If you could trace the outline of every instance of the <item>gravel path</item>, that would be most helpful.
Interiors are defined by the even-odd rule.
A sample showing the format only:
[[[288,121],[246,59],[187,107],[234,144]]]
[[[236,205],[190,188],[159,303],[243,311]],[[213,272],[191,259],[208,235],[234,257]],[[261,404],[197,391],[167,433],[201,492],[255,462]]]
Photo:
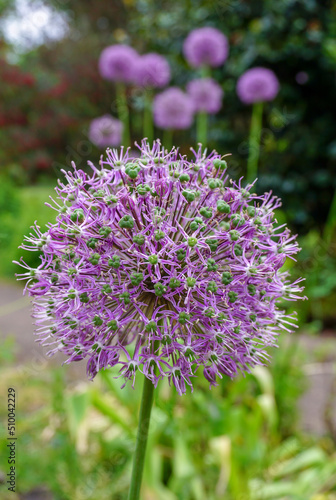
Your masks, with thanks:
[[[336,336],[322,337],[314,337],[301,335],[299,341],[303,348],[308,350],[311,361],[304,367],[308,380],[308,389],[299,402],[301,427],[305,431],[321,435],[330,430],[330,425],[334,427],[336,436]],[[31,316],[30,299],[22,296],[22,289],[15,284],[0,284],[0,338],[4,339],[8,336],[14,336],[17,347],[16,354],[18,365],[25,363],[34,370],[42,371],[52,364],[58,364],[62,361],[61,357],[55,356],[51,358],[46,357],[44,349],[35,341]],[[84,363],[73,363],[67,368],[71,377],[80,380],[86,380]],[[316,361],[315,351],[320,350],[319,361]]]

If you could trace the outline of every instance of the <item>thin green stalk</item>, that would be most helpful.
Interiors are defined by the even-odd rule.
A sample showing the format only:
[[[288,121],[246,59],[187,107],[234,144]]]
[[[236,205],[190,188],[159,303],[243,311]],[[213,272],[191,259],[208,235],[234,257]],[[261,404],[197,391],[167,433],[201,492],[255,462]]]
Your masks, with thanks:
[[[171,129],[164,129],[163,134],[163,145],[167,150],[171,150],[173,141],[173,130]]]
[[[256,102],[253,106],[251,124],[249,142],[249,152],[247,168],[247,181],[250,182],[254,181],[256,179],[258,172],[258,165],[260,150],[260,141],[262,124],[263,102]]]
[[[206,148],[207,144],[207,122],[208,122],[207,118],[207,113],[205,112],[199,112],[197,115],[197,143],[201,143],[204,149]]]
[[[130,134],[130,130],[129,113],[127,100],[126,89],[125,85],[119,82],[116,84],[117,102],[117,107],[119,120],[123,123],[123,131],[122,144],[126,147],[131,146]]]
[[[148,90],[145,96],[144,108],[143,125],[143,137],[147,137],[148,141],[150,144],[153,142],[154,134],[153,120],[152,111],[152,95]]]
[[[324,230],[323,237],[324,241],[329,245],[331,242],[333,235],[334,232],[336,228],[336,190],[335,190],[332,202],[331,203],[329,211]]]
[[[144,376],[144,381],[142,398],[140,411],[136,444],[133,462],[133,467],[128,500],[139,500],[144,464],[150,418],[153,401],[154,386],[151,380]]]

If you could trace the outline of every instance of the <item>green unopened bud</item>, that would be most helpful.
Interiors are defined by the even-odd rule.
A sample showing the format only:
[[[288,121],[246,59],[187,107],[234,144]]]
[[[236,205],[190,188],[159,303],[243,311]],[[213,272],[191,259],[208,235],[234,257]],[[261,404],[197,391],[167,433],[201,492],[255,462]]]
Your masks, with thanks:
[[[112,232],[112,228],[107,226],[105,226],[101,228],[100,227],[99,234],[104,237],[108,237],[111,232]]]
[[[230,227],[230,224],[227,222],[223,221],[220,223],[220,227],[222,231],[229,231]]]
[[[196,279],[191,277],[187,277],[186,280],[187,286],[191,288],[195,286],[196,282]]]
[[[205,316],[210,318],[215,317],[216,313],[214,309],[215,308],[210,307],[208,308],[204,311],[204,314]]]
[[[180,324],[186,324],[187,321],[190,320],[190,314],[189,314],[185,312],[180,312],[179,315],[179,320],[178,320]]]
[[[175,278],[171,278],[169,284],[170,288],[175,289],[181,286],[181,281]]]
[[[234,247],[234,252],[236,256],[242,256],[243,252],[243,247],[242,249],[241,245],[236,244]]]
[[[110,195],[106,197],[105,196],[105,200],[108,205],[113,205],[117,203],[118,199],[115,195]]]
[[[130,215],[126,215],[122,217],[119,222],[119,226],[122,228],[128,229],[132,229],[134,226],[134,220],[132,216]]]
[[[79,222],[79,223],[83,222],[84,218],[84,213],[83,209],[75,209],[71,215],[70,218],[73,222]]]
[[[238,294],[237,293],[233,291],[230,291],[228,292],[229,302],[233,303],[237,300],[238,296]]]
[[[117,269],[120,267],[120,257],[118,255],[114,255],[108,260],[108,264],[109,266],[114,268]]]
[[[191,237],[189,237],[188,240],[188,246],[192,247],[192,248],[196,246],[198,242],[197,238]]]
[[[135,286],[137,286],[142,282],[144,278],[143,273],[140,273],[136,272],[138,273],[133,273],[130,278],[131,284]]]
[[[183,261],[185,259],[186,255],[186,250],[182,249],[178,249],[176,253],[177,257],[178,262],[179,261]]]
[[[255,322],[257,317],[256,314],[251,314],[249,317],[252,322]]]
[[[130,302],[130,294],[128,292],[124,292],[119,295],[119,298],[124,301],[124,304],[129,304]]]
[[[70,289],[68,294],[68,298],[70,299],[74,299],[76,298],[76,294],[74,289]]]
[[[115,331],[118,329],[118,322],[115,320],[109,320],[111,321],[107,322],[107,325],[110,330]]]
[[[210,248],[211,251],[213,252],[217,250],[219,244],[217,239],[209,239],[207,240],[206,241],[206,242]]]
[[[129,163],[126,165],[125,172],[131,179],[133,179],[137,178],[139,171],[141,170],[140,167],[134,164],[130,163]]]
[[[183,173],[179,176],[179,180],[182,182],[188,182],[190,181],[190,177],[187,173]]]
[[[237,241],[239,238],[240,237],[240,233],[236,230],[231,230],[230,232],[229,230],[230,237],[232,241]]]
[[[133,238],[133,242],[136,244],[140,246],[144,244],[145,240],[145,236],[143,235],[135,235]]]
[[[172,343],[172,339],[167,335],[164,335],[162,338],[162,344],[166,345],[170,345]]]
[[[103,320],[99,315],[95,315],[93,319],[93,324],[96,326],[101,326],[103,324]]]
[[[158,263],[158,259],[157,255],[153,254],[148,257],[148,260],[151,265],[156,265]]]
[[[89,240],[87,242],[87,246],[90,248],[94,249],[96,246],[98,242],[99,241],[95,238],[89,238]]]
[[[153,332],[157,330],[157,323],[156,325],[155,321],[150,321],[149,323],[145,325],[145,328],[146,332]]]
[[[227,320],[227,316],[223,313],[222,312],[218,314],[217,318],[217,322],[220,323],[225,322],[223,321]]]
[[[214,161],[213,159],[213,164],[216,169],[225,170],[227,167],[227,162],[225,160],[215,159]]]
[[[72,267],[71,266],[68,270],[68,275],[71,276],[76,275],[78,271],[77,270],[76,268]],[[52,281],[53,283],[57,282],[57,278],[55,282],[54,280],[53,282],[53,278],[55,280],[55,278],[52,277]]]
[[[256,208],[253,206],[248,206],[247,208],[247,212],[250,217],[254,217],[256,213]]]
[[[142,196],[146,196],[149,192],[150,194],[150,186],[146,184],[139,184],[136,189],[139,195]]]
[[[88,261],[94,265],[97,265],[98,264],[100,259],[100,255],[98,253],[94,253],[88,260],[90,260]]]
[[[161,283],[155,283],[154,288],[155,294],[160,297],[164,295],[164,294],[167,290],[167,288]]]
[[[154,237],[156,241],[159,241],[165,237],[165,233],[164,232],[160,230],[156,230],[154,233]]]
[[[212,293],[216,293],[218,289],[218,287],[215,281],[211,281],[208,283],[207,290],[208,291]]]
[[[223,182],[222,180],[217,178],[212,178],[214,179],[208,179],[208,184],[209,188],[213,190],[214,189],[218,188],[223,187]]]
[[[211,218],[212,216],[212,209],[208,207],[203,207],[200,209],[200,213],[203,217],[207,218]]]
[[[246,223],[244,217],[239,214],[233,214],[231,217],[231,223],[233,227],[239,227]]]
[[[84,303],[88,303],[90,299],[89,298],[87,292],[85,292],[81,294],[80,295],[79,297],[81,302]]]
[[[222,275],[222,284],[227,285],[231,283],[233,279],[232,274],[229,272],[223,272]]]
[[[194,201],[196,197],[196,195],[195,191],[194,191],[187,189],[183,191],[182,194],[187,201],[190,202]]]
[[[105,283],[102,287],[102,292],[105,293],[111,293],[112,291],[112,289],[110,285],[106,284]]]
[[[229,204],[222,200],[218,200],[217,203],[217,211],[221,213],[229,214],[231,210]]]
[[[218,267],[218,265],[217,265],[215,260],[211,258],[210,257],[207,261],[207,267],[208,271],[217,271]]]

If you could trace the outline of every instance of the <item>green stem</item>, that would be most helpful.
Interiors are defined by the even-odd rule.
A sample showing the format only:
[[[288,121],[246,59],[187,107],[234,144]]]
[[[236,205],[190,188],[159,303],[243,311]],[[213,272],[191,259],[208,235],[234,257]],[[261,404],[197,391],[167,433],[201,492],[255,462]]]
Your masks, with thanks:
[[[151,380],[146,377],[145,376],[144,381],[142,398],[139,419],[137,437],[135,451],[133,461],[133,467],[128,500],[139,500],[140,491],[144,464],[150,418],[153,401],[154,386]]]
[[[154,134],[153,122],[152,109],[152,95],[148,90],[145,97],[144,110],[143,133],[143,137],[147,137],[148,141],[150,144],[153,142]]]
[[[247,168],[247,180],[249,183],[255,180],[257,176],[258,170],[258,163],[260,151],[260,141],[262,124],[263,102],[256,102],[253,106],[251,124],[250,134],[249,141],[249,152]]]
[[[323,238],[325,242],[329,245],[331,242],[336,226],[336,189],[335,191],[332,202],[331,203],[329,211],[324,230],[323,234]]]
[[[116,85],[117,103],[117,107],[119,120],[123,123],[123,131],[122,144],[126,147],[131,146],[130,133],[129,112],[128,107],[126,91],[126,86],[122,83],[118,82]]]
[[[173,138],[173,130],[171,129],[164,129],[163,134],[163,145],[168,151],[171,150],[172,146]]]
[[[207,144],[207,113],[203,111],[204,112],[199,112],[197,115],[197,143],[201,143],[204,149],[206,148]]]

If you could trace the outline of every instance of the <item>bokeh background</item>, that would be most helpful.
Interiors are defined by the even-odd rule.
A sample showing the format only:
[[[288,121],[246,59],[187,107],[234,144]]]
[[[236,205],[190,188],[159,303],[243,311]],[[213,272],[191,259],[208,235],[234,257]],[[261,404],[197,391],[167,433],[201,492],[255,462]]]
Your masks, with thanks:
[[[84,366],[60,367],[61,359],[49,360],[33,339],[28,299],[22,298],[22,287],[15,284],[15,264],[11,264],[22,255],[29,264],[37,264],[37,256],[17,249],[35,219],[42,227],[54,214],[44,205],[62,171],[74,160],[79,168],[87,169],[87,160],[98,162],[102,152],[89,141],[88,132],[91,120],[106,113],[116,114],[116,94],[114,84],[101,79],[96,63],[103,48],[114,43],[130,44],[140,53],[156,51],[168,58],[172,71],[172,84],[183,88],[198,73],[187,65],[182,53],[183,40],[194,27],[214,26],[228,37],[231,49],[226,63],[212,72],[225,93],[222,110],[209,121],[209,148],[231,155],[228,172],[237,179],[246,173],[251,108],[240,103],[235,90],[238,77],[249,67],[264,66],[274,70],[282,86],[277,98],[265,106],[260,152],[258,191],[271,190],[283,199],[283,208],[278,211],[278,220],[285,221],[298,236],[302,251],[291,271],[295,277],[305,276],[307,300],[297,304],[300,329],[290,337],[280,339],[280,348],[274,352],[272,366],[257,369],[249,376],[225,381],[210,391],[200,378],[193,395],[178,397],[164,384],[158,392],[154,407],[143,490],[143,500],[336,499],[336,339],[335,335],[336,303],[336,197],[336,124],[336,3],[332,1],[299,0],[265,1],[209,0],[117,0],[109,3],[104,0],[0,0],[0,313],[2,402],[6,400],[7,387],[16,387],[18,397],[17,422],[18,444],[17,493],[8,492],[5,482],[8,467],[6,451],[0,461],[1,498],[45,500],[126,499],[141,387],[121,389],[115,372],[105,372],[92,383],[86,381]],[[139,88],[129,86],[128,97],[133,141],[141,139],[142,112],[145,95]],[[186,155],[197,140],[195,127],[174,134],[174,142]],[[6,405],[1,405],[1,418],[6,423]],[[0,433],[3,446],[8,435]]]

